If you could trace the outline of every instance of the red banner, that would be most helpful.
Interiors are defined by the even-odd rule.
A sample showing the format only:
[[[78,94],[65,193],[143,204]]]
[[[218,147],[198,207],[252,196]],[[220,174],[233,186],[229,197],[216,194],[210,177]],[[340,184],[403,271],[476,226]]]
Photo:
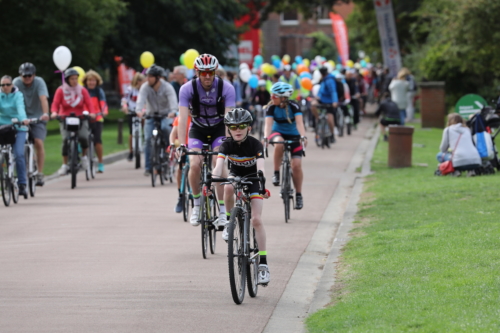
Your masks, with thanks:
[[[117,68],[118,74],[118,79],[120,91],[120,94],[123,96],[127,88],[131,83],[136,71],[133,69],[124,65],[122,62],[121,64],[119,64]]]
[[[332,23],[332,27],[335,38],[336,43],[339,54],[342,60],[342,64],[345,66],[347,61],[349,58],[349,52],[348,33],[346,25],[343,19],[340,15],[331,12],[329,13]]]

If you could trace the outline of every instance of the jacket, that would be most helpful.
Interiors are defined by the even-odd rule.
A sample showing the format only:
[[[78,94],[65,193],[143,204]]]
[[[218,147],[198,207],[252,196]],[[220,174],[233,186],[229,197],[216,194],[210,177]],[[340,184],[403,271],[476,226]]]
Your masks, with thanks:
[[[64,95],[63,88],[59,87],[56,91],[55,96],[53,102],[51,106],[51,111],[58,113],[59,116],[68,116],[72,113],[75,113],[76,116],[80,116],[86,109],[90,113],[99,113],[94,108],[89,94],[86,88],[82,87],[82,94],[83,98],[77,106],[73,107],[64,102]]]
[[[409,90],[409,85],[408,81],[395,79],[390,82],[389,88],[391,95],[391,99],[397,104],[400,109],[401,110],[405,110],[407,107],[408,101],[407,97],[407,93]]]
[[[322,104],[328,104],[337,103],[338,99],[336,85],[337,84],[335,79],[333,75],[329,74],[323,78],[321,82],[320,87],[318,94],[319,99]]]
[[[12,118],[16,118],[20,121],[23,121],[27,119],[23,94],[19,90],[16,86],[12,86],[14,87],[12,93],[6,94],[0,90],[0,125],[7,125],[12,124]],[[28,131],[27,127],[22,126],[17,130],[24,131]]]
[[[481,158],[476,148],[473,143],[471,133],[468,127],[465,127],[460,124],[454,124],[444,129],[440,147],[440,151],[444,153],[448,151],[448,149],[452,150],[455,149],[453,155],[452,162],[454,167],[457,167],[469,165],[481,165]],[[460,135],[460,142],[459,140]]]
[[[394,102],[389,98],[388,98],[382,102],[379,106],[376,112],[376,116],[380,116],[382,114],[385,119],[393,120],[397,120],[400,121],[400,111],[396,103]]]

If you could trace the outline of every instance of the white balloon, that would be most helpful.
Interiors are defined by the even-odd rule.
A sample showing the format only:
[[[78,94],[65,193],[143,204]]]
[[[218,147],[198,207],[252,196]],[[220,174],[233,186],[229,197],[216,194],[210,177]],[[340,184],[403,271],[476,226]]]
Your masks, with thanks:
[[[245,69],[249,69],[249,65],[246,63],[241,63],[239,66],[239,68],[240,70]]]
[[[315,60],[318,66],[321,66],[323,63],[323,58],[321,56],[317,55],[314,60]]]
[[[318,84],[317,84],[313,86],[312,91],[313,96],[318,97],[318,94],[320,89],[320,85]]]
[[[250,70],[246,68],[245,68],[241,70],[239,74],[240,79],[244,82],[248,82],[252,74]]]
[[[322,77],[322,76],[319,70],[317,68],[313,73],[312,83],[315,84],[319,83],[321,81]]]
[[[57,68],[61,71],[63,71],[67,69],[71,63],[72,59],[72,55],[70,50],[65,46],[60,46],[55,49],[55,50],[53,54],[53,60]]]
[[[328,73],[331,73],[333,70],[334,69],[332,65],[330,64],[332,63],[325,62],[323,66],[324,66],[328,69]]]

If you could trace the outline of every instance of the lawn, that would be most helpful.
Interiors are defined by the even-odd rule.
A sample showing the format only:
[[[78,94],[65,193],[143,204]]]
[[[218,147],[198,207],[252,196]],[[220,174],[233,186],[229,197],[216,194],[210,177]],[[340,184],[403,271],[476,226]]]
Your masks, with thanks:
[[[128,126],[126,122],[123,123],[123,140],[124,144],[117,144],[118,130],[118,119],[123,119],[123,113],[116,109],[110,109],[109,115],[105,120],[102,136],[104,151],[104,155],[106,155],[128,149]],[[59,130],[59,121],[52,120],[47,124],[48,134],[45,143],[46,156],[45,163],[44,174],[48,175],[52,174],[58,170],[62,163],[61,151],[62,145],[62,139]]]
[[[379,141],[372,162],[372,168],[375,173],[367,179],[352,239],[345,248],[341,258],[331,306],[312,315],[307,320],[307,327],[310,332],[500,332],[500,220],[497,215],[500,211],[500,175],[473,177],[434,177],[433,173],[437,165],[435,158],[440,142],[442,130],[415,129],[413,142],[425,146],[413,147],[413,165],[426,163],[429,167],[415,167],[403,169],[388,169],[387,164],[387,143]]]

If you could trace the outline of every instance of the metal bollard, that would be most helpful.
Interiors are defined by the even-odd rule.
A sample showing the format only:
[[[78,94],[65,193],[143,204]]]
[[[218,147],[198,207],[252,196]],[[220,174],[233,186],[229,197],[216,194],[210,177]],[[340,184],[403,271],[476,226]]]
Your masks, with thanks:
[[[118,119],[118,136],[117,143],[119,144],[123,144],[123,119]]]

